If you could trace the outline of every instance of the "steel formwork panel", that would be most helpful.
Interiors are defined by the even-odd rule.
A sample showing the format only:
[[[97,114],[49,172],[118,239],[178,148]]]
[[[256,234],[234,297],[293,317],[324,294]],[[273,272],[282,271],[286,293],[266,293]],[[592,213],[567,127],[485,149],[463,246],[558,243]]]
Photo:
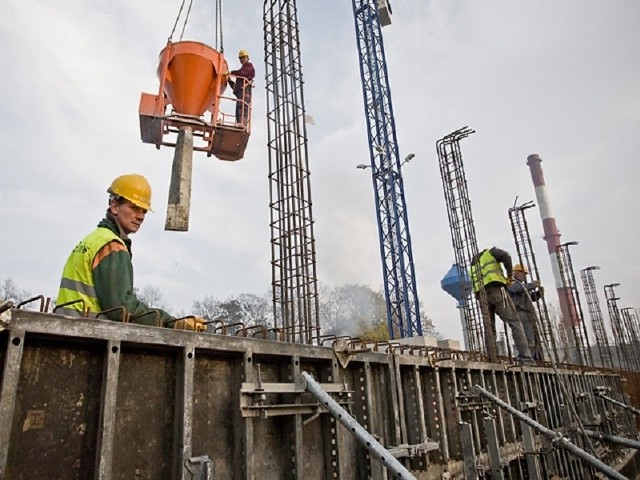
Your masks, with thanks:
[[[1,383],[0,400],[0,479],[105,479],[157,478],[193,480],[189,465],[202,457],[212,462],[214,478],[237,479],[387,479],[383,466],[298,382],[303,371],[312,375],[365,429],[420,479],[461,478],[465,471],[479,477],[491,471],[506,478],[526,478],[527,466],[522,425],[489,402],[470,392],[476,384],[516,407],[529,409],[534,419],[566,435],[575,435],[569,411],[562,407],[570,394],[583,421],[608,434],[631,437],[638,433],[629,413],[590,394],[596,387],[628,405],[621,377],[613,372],[523,367],[464,360],[464,352],[451,359],[438,349],[417,354],[365,351],[353,354],[344,368],[340,367],[332,348],[241,337],[208,334],[15,310],[0,336]],[[555,473],[570,478],[583,478],[590,470],[564,451],[540,451],[545,442],[533,431],[526,441],[536,449],[537,468],[545,474]],[[629,458],[628,450],[609,446],[602,458],[613,461]]]

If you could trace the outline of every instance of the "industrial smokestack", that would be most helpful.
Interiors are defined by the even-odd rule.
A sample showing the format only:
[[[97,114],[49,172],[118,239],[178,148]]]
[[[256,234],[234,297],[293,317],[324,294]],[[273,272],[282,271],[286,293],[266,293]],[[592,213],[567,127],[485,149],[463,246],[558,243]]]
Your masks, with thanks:
[[[538,154],[532,154],[527,157],[527,164],[530,169],[543,226],[544,235],[551,261],[552,270],[559,300],[561,311],[563,324],[567,333],[567,338],[572,338],[572,327],[579,323],[579,317],[574,302],[570,300],[572,298],[569,286],[563,285],[558,259],[557,253],[560,242],[560,234],[557,228],[556,221],[552,213],[548,196],[547,190],[541,165],[541,160]]]

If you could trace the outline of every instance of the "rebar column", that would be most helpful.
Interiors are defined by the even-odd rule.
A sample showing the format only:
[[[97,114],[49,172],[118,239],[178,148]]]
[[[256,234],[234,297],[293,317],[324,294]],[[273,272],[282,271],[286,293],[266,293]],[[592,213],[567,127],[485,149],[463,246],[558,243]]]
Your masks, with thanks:
[[[532,281],[541,281],[538,267],[533,249],[527,221],[525,213],[527,209],[535,207],[534,203],[530,201],[518,206],[511,207],[508,212],[513,234],[514,241],[519,262],[527,267]],[[542,338],[546,345],[551,347],[552,352],[552,358],[557,364],[560,361],[557,348],[555,334],[550,319],[545,296],[543,296],[536,302],[534,302],[537,312],[541,328],[541,332]]]
[[[627,331],[631,347],[630,349],[633,355],[631,360],[635,371],[640,371],[640,333],[638,327],[638,321],[634,307],[626,307],[621,309],[620,309],[622,324]]]
[[[631,370],[631,357],[632,353],[630,349],[631,346],[628,333],[623,326],[620,312],[616,301],[620,299],[615,294],[614,288],[620,285],[619,283],[604,285],[605,296],[607,304],[613,337],[618,363],[618,367],[621,369]]]
[[[563,287],[562,292],[565,297],[565,304],[572,312],[570,316],[573,320],[572,327],[573,341],[576,351],[576,358],[578,362],[584,365],[593,365],[593,360],[591,352],[586,325],[583,319],[583,314],[575,279],[575,275],[570,252],[569,247],[579,244],[577,242],[566,242],[566,243],[558,245],[557,250],[558,265],[561,277]]]
[[[453,246],[455,262],[463,272],[469,272],[472,260],[478,253],[478,247],[461,151],[459,142],[475,131],[467,127],[463,127],[437,141],[436,145]],[[491,333],[492,332],[484,288],[480,288],[480,296],[479,301],[474,294],[472,285],[465,275],[460,275],[460,286],[463,299],[461,311],[462,326],[468,343],[466,349],[485,352],[493,362],[497,359],[497,349],[496,340]]]
[[[267,126],[269,170],[272,274],[272,297],[275,328],[282,328],[284,340],[299,343],[314,343],[319,337],[318,293],[316,267],[316,260],[305,113],[298,20],[295,0],[265,0],[263,9],[267,104]]]
[[[608,339],[608,334],[606,330],[597,293],[595,281],[593,275],[593,271],[600,268],[597,266],[590,266],[581,270],[581,275],[583,286],[588,308],[592,323],[592,327],[601,364],[604,368],[614,368],[613,362],[611,356],[611,348]]]

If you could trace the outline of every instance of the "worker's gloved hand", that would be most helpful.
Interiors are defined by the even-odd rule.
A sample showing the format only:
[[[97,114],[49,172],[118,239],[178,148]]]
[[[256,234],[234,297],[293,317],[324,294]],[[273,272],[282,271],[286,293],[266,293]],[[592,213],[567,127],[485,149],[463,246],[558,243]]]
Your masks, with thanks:
[[[544,290],[544,288],[541,284],[538,288],[539,293],[542,295],[544,295],[545,288]]]
[[[207,321],[201,317],[192,316],[194,317],[189,317],[175,321],[173,328],[181,330],[190,330],[199,332],[204,331],[206,327],[205,322]]]
[[[531,283],[536,287],[541,287],[541,282],[539,280],[535,280]]]
[[[510,275],[506,277],[507,285],[508,286],[512,284],[513,282],[513,277]]]

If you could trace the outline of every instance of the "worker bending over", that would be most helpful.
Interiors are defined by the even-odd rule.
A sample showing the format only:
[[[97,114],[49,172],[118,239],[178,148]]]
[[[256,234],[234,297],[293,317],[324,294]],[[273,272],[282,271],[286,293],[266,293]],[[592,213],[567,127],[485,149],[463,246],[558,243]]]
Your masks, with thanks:
[[[526,283],[526,276],[528,272],[527,267],[521,264],[516,264],[513,268],[513,275],[514,281],[506,287],[515,305],[516,310],[523,326],[529,349],[534,360],[543,360],[542,348],[538,318],[535,307],[533,302],[538,301],[542,296],[544,292],[544,287],[537,281]]]
[[[491,338],[495,343],[496,335],[495,315],[496,314],[510,327],[518,359],[526,363],[533,362],[523,327],[510,296],[507,292],[506,287],[511,281],[512,275],[512,261],[509,253],[496,247],[481,251],[471,261],[471,278],[474,292],[479,302],[482,287],[485,291],[491,329]],[[506,276],[502,268],[502,264],[506,271]]]
[[[96,229],[77,244],[71,253],[64,267],[57,302],[56,312],[69,316],[96,316],[98,312],[106,311],[105,316],[111,320],[125,321],[121,307],[125,309],[131,322],[149,325],[159,325],[181,329],[204,330],[204,320],[196,317],[177,320],[165,311],[151,308],[137,298],[133,285],[133,271],[130,234],[136,233],[142,225],[146,214],[151,208],[151,188],[145,177],[135,174],[126,174],[115,179],[107,191],[109,195],[108,206],[105,217],[98,225]]]

